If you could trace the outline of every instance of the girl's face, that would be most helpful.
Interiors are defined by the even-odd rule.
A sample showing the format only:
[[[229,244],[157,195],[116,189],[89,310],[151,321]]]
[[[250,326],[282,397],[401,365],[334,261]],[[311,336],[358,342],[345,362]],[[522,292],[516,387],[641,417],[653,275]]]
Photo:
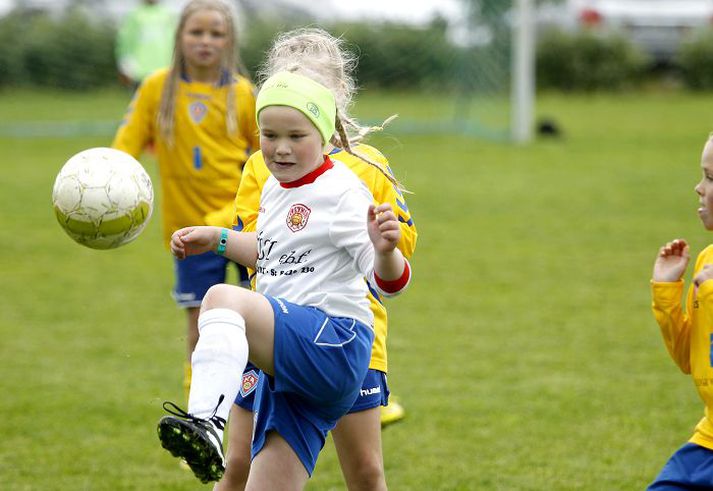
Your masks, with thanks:
[[[267,167],[277,180],[282,183],[288,183],[297,180],[316,169],[323,163],[323,147],[320,133],[308,118],[298,110],[287,106],[268,106],[259,112],[260,142],[261,148]]]
[[[703,175],[701,181],[696,185],[695,190],[699,197],[700,206],[698,209],[699,216],[704,226],[707,230],[713,230],[713,140],[709,139],[704,148],[701,159],[701,166]]]
[[[220,12],[212,10],[201,10],[192,14],[187,18],[181,33],[181,49],[189,68],[197,69],[216,68],[220,66],[224,50],[229,42],[227,24]]]

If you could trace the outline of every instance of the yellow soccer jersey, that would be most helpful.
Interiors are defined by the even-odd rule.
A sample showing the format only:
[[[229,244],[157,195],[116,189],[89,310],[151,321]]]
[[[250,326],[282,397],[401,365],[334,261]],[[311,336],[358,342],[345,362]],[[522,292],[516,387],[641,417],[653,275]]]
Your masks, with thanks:
[[[692,285],[688,290],[685,313],[682,306],[682,296],[685,282],[681,281],[668,283],[652,281],[653,311],[660,328],[669,353],[682,372],[691,375],[699,394],[705,405],[705,415],[696,427],[690,442],[700,445],[709,449],[713,448],[713,281],[706,281],[697,289]],[[713,263],[713,245],[708,247],[698,256],[694,270],[694,276],[707,264]]]
[[[401,227],[401,237],[397,246],[407,258],[413,254],[417,239],[417,231],[403,196],[379,170],[360,159],[345,152],[341,151],[330,155],[331,159],[343,162],[365,183],[378,203],[390,203],[399,220]],[[262,188],[270,175],[261,152],[256,152],[249,159],[245,166],[242,178],[235,201],[235,215],[233,226],[236,230],[255,231]],[[387,372],[387,354],[386,350],[387,316],[385,307],[376,296],[376,292],[370,288],[369,300],[374,317],[375,338],[369,368]],[[375,148],[364,144],[356,146],[355,151],[382,165],[390,173],[386,158]]]
[[[192,225],[211,224],[229,226],[233,213],[233,199],[241,178],[242,168],[249,155],[259,147],[259,141],[256,122],[254,88],[246,78],[238,77],[233,81],[238,128],[235,134],[228,134],[226,124],[227,80],[217,85],[181,80],[177,92],[174,117],[174,140],[171,145],[162,138],[157,123],[162,91],[169,71],[164,69],[156,72],[147,78],[136,93],[111,145],[138,158],[146,146],[153,142],[156,151],[161,184],[164,241],[168,244],[172,232],[179,228]]]

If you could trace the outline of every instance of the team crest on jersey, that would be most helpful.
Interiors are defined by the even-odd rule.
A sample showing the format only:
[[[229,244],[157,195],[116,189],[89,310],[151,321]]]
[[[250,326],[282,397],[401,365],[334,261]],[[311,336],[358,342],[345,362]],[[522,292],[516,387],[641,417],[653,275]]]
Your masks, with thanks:
[[[306,226],[311,210],[306,206],[302,204],[294,204],[290,209],[287,216],[286,221],[288,228],[294,232],[300,231]]]
[[[257,386],[259,377],[257,372],[253,369],[243,373],[242,380],[240,390],[240,394],[242,397],[246,397],[255,390]]]
[[[190,116],[194,123],[199,124],[204,118],[207,113],[207,106],[203,102],[197,101],[189,104],[189,112]]]

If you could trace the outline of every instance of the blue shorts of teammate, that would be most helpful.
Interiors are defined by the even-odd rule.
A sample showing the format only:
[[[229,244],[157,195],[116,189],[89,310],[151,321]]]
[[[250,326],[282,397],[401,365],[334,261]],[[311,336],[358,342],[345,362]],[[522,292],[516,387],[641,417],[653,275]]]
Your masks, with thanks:
[[[686,443],[673,454],[652,484],[648,487],[646,491],[673,491],[713,489],[713,450],[691,443]]]
[[[374,333],[370,327],[353,319],[328,316],[318,308],[301,306],[279,299],[267,297],[272,306],[275,318],[274,349],[274,377],[261,373],[255,393],[254,410],[254,430],[252,448],[253,457],[261,451],[269,432],[276,431],[290,446],[311,476],[327,434],[336,424],[339,418],[348,412],[357,398],[369,364]]]
[[[387,382],[387,377],[385,373],[381,371],[373,369],[369,369],[364,379],[358,396],[353,406],[348,412],[348,414],[354,413],[381,406],[387,406],[390,393]],[[250,363],[248,363],[242,378],[240,390],[235,400],[235,404],[248,411],[252,412],[253,408],[255,391],[259,377],[260,371],[257,367]]]
[[[243,285],[248,287],[248,274],[245,268],[213,252],[208,252],[199,255],[189,256],[182,260],[174,259],[175,283],[172,295],[179,306],[184,308],[199,307],[204,296],[211,286],[225,282],[227,271],[231,264],[237,268],[238,274],[238,281]]]

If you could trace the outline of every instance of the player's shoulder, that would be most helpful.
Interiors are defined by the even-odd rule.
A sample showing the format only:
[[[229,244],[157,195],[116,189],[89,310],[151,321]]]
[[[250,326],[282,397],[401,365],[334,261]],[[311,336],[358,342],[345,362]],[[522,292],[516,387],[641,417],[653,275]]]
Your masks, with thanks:
[[[264,159],[264,155],[263,155],[261,150],[257,150],[250,155],[246,163],[246,166],[248,163],[253,164],[260,163],[264,164],[265,163]]]
[[[151,86],[163,86],[168,76],[169,72],[169,68],[165,67],[156,70],[147,76],[142,83],[142,86],[148,87]]]
[[[704,265],[713,262],[713,244],[710,244],[704,248],[696,257],[694,269],[697,271],[701,269]]]
[[[389,173],[390,169],[388,161],[384,155],[379,150],[372,146],[364,144],[360,144],[352,147],[352,153],[342,150],[334,154],[333,157],[341,161],[357,175],[358,177],[367,182],[376,182],[383,178],[385,173]]]
[[[137,93],[140,93],[144,97],[149,97],[154,98],[159,97],[162,92],[169,74],[169,68],[161,68],[151,73],[143,80]]]
[[[135,92],[132,101],[143,101],[144,104],[157,104],[160,99],[168,76],[169,70],[168,68],[162,68],[153,72],[143,79],[139,87]]]
[[[388,161],[384,155],[377,149],[371,145],[363,144],[357,144],[352,149],[352,153],[342,150],[334,154],[335,158],[339,159],[346,165],[351,168],[374,167],[358,156],[360,155],[383,166],[388,166]]]
[[[326,184],[335,196],[339,196],[352,193],[366,194],[370,195],[371,193],[362,179],[348,166],[338,158],[332,158],[333,167],[333,171],[329,173],[329,182]]]
[[[355,148],[356,152],[376,161],[384,165],[388,165],[388,161],[386,157],[376,148],[370,145],[361,143],[363,144],[358,144]]]
[[[250,172],[254,174],[258,180],[266,180],[268,176],[269,178],[270,172],[265,162],[264,157],[261,150],[258,150],[252,153],[246,162],[243,173]]]
[[[713,244],[710,244],[707,246],[699,253],[698,258],[699,261],[703,259],[709,259],[713,257]]]
[[[329,156],[333,166],[333,170],[327,174],[331,179],[350,182],[357,179],[357,177],[351,168],[343,159],[341,155]]]
[[[382,195],[394,187],[388,176],[393,174],[387,159],[380,151],[372,146],[364,144],[356,145],[352,150],[357,155],[353,155],[345,151],[341,151],[335,154],[333,158],[343,161],[359,179],[365,183],[374,195]]]

